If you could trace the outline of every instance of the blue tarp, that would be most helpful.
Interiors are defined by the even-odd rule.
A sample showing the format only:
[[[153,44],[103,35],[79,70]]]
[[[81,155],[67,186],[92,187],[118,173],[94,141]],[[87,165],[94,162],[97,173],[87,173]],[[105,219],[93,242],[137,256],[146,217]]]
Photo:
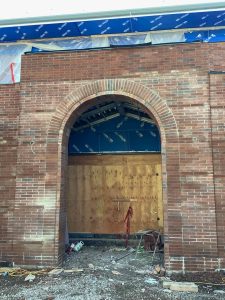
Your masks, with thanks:
[[[39,39],[54,38],[77,37],[108,34],[106,35],[125,33],[145,32],[161,30],[196,28],[198,28],[225,26],[225,10],[216,10],[218,11],[195,12],[173,13],[158,15],[154,15],[135,17],[120,18],[96,20],[65,22],[51,24],[29,25],[6,27],[0,28],[0,42],[9,42],[21,40],[28,40]]]
[[[160,152],[161,150],[160,134],[156,125],[143,122],[135,119],[125,118],[120,116],[120,117],[115,118],[91,127],[85,128],[78,131],[71,131],[69,142],[69,154],[88,153],[129,152]]]
[[[197,41],[204,42],[208,42],[212,43],[219,42],[224,42],[225,40],[225,30],[223,29],[219,30],[215,30],[201,31],[196,31],[184,33],[185,38],[185,42],[189,43],[192,42],[199,42]]]

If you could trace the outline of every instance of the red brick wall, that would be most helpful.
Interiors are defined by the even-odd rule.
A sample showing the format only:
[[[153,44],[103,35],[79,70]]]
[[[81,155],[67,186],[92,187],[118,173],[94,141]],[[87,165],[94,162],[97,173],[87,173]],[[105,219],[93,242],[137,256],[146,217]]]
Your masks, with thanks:
[[[13,211],[15,198],[16,176],[17,151],[18,141],[19,107],[19,93],[20,89],[19,85],[0,85],[0,200],[0,254],[3,260],[6,258],[8,253],[12,251],[13,243],[13,233],[8,224],[13,215]]]
[[[213,159],[215,191],[216,209],[217,235],[218,233],[218,256],[224,259],[222,259],[221,263],[224,268],[225,252],[225,74],[219,73],[217,74],[210,74],[210,91],[211,113],[212,135],[212,143],[213,147],[212,151]]]
[[[10,242],[13,246],[12,251],[4,252],[7,258],[21,264],[29,264],[50,265],[55,264],[62,258],[63,248],[63,237],[65,226],[65,196],[67,152],[67,142],[70,125],[75,119],[77,113],[76,108],[82,109],[82,104],[92,102],[96,96],[108,93],[126,95],[141,103],[148,108],[157,120],[160,127],[162,138],[164,214],[166,239],[165,258],[167,269],[183,271],[192,270],[210,270],[224,266],[224,217],[223,196],[224,192],[223,173],[223,123],[224,117],[222,101],[225,78],[220,75],[209,75],[209,71],[217,71],[225,69],[225,45],[221,44],[204,44],[172,45],[89,51],[33,54],[24,56],[22,60],[22,80],[20,86],[20,97],[19,141],[17,149],[16,180],[16,196],[12,204],[14,208],[3,229],[12,231]],[[10,87],[5,92],[14,108]],[[3,125],[3,130],[7,132],[7,128]]]

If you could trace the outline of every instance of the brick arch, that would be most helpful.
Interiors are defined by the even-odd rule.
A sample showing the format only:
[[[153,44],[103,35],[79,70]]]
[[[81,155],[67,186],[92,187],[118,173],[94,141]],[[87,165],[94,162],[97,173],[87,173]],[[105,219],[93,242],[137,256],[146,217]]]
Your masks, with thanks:
[[[127,96],[135,100],[145,106],[155,118],[160,128],[161,134],[169,132],[168,137],[178,138],[178,132],[175,119],[165,100],[161,98],[157,92],[148,88],[142,84],[126,79],[107,79],[103,80],[99,80],[83,86],[71,92],[59,105],[56,109],[56,112],[51,121],[48,132],[49,137],[52,133],[61,134],[68,120],[73,112],[81,105],[91,99],[93,99],[98,96],[110,94],[121,95]]]
[[[164,207],[168,208],[170,196],[168,194],[168,188],[170,175],[169,172],[173,175],[173,180],[179,182],[179,159],[174,154],[179,155],[179,139],[177,127],[175,119],[165,100],[161,98],[157,92],[139,83],[130,80],[122,79],[106,79],[92,82],[72,91],[58,106],[54,115],[51,120],[48,131],[47,139],[46,166],[46,176],[48,179],[48,183],[55,185],[56,193],[55,226],[55,258],[57,262],[61,251],[60,248],[60,228],[63,228],[60,211],[64,205],[65,201],[62,201],[64,197],[64,184],[63,179],[65,178],[64,169],[65,161],[67,157],[67,143],[69,134],[69,130],[76,115],[76,111],[84,104],[89,102],[93,99],[102,95],[110,94],[127,96],[145,107],[153,116],[158,123],[159,129],[161,135],[162,153],[163,197]],[[164,230],[166,235],[170,234],[168,224],[168,210],[164,208]],[[165,261],[168,269],[170,265],[169,256],[169,245],[165,246]],[[177,239],[176,241],[180,247],[181,243],[175,232]],[[181,188],[177,187],[177,196]],[[176,175],[174,172],[176,169]]]

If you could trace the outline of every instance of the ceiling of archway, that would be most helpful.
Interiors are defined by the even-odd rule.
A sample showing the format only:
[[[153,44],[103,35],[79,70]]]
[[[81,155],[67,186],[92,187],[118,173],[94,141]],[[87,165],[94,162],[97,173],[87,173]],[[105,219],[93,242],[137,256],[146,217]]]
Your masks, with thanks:
[[[94,107],[92,106],[80,115],[73,125],[69,141],[69,154],[86,153],[124,152],[160,152],[160,135],[156,123],[141,106],[134,102],[125,100],[126,98],[120,98],[119,100],[113,96],[103,96],[96,100]]]

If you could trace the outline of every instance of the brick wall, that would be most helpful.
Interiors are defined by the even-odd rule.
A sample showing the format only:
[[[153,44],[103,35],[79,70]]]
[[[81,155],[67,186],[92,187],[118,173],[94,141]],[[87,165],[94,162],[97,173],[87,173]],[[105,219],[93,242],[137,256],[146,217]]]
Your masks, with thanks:
[[[15,198],[16,174],[17,152],[18,141],[19,107],[19,93],[20,89],[19,85],[0,85],[0,200],[0,254],[3,259],[7,257],[8,253],[11,253],[13,246],[13,233],[11,229],[8,225],[13,216],[13,210]]]
[[[213,145],[212,153],[213,157],[214,177],[215,190],[216,212],[217,235],[218,239],[218,255],[221,259],[221,264],[224,268],[225,262],[225,200],[225,100],[225,74],[221,73],[210,74],[210,91],[211,113],[212,135],[212,147]]]
[[[19,86],[2,87],[2,93],[15,111],[19,112],[14,99],[20,88],[20,96],[17,103],[21,106],[19,123],[15,123],[15,134],[18,126],[18,146],[14,148],[12,168],[16,168],[16,191],[5,194],[6,203],[12,203],[14,209],[6,217],[2,231],[10,230],[12,237],[6,241],[13,246],[11,251],[3,251],[3,256],[20,264],[54,265],[62,258],[66,211],[65,207],[67,148],[67,144],[70,127],[79,112],[92,102],[95,97],[108,93],[125,95],[144,105],[153,115],[159,124],[162,140],[164,217],[165,221],[164,227],[166,236],[165,259],[167,269],[183,271],[210,270],[224,266],[224,215],[223,196],[224,192],[223,173],[223,149],[224,113],[223,98],[225,77],[220,75],[209,75],[209,71],[220,71],[224,69],[225,44],[204,44],[172,45],[104,50],[35,54],[25,55],[22,60],[22,80]],[[11,120],[8,110],[5,116],[6,124]],[[3,123],[3,131],[7,133],[7,127]],[[8,145],[1,145],[8,151]]]

